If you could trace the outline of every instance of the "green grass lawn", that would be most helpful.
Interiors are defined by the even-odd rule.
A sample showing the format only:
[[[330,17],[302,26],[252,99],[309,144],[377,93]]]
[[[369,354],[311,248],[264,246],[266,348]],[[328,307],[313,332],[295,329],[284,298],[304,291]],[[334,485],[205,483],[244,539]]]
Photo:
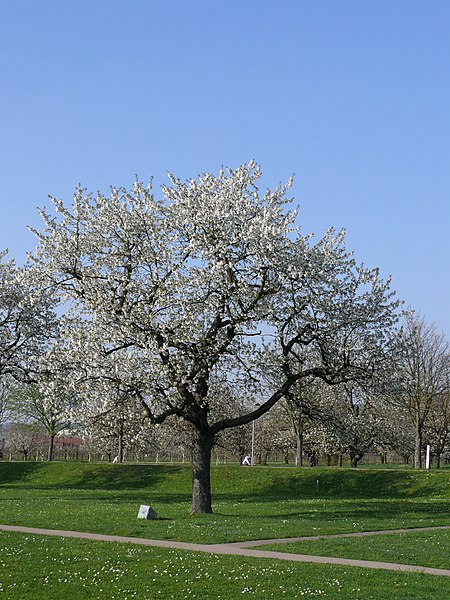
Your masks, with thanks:
[[[8,524],[64,529],[208,543],[297,536],[450,524],[450,494],[449,473],[445,471],[417,472],[411,470],[315,469],[246,468],[237,466],[216,466],[212,468],[212,482],[214,514],[190,516],[190,468],[186,466],[86,464],[80,463],[5,463],[0,463],[0,522]],[[161,517],[154,521],[143,521],[136,518],[140,504],[150,504]]]
[[[212,468],[212,480],[214,515],[190,515],[190,467],[178,465],[126,465],[63,463],[0,463],[0,523],[209,543],[295,536],[450,524],[450,472],[416,472],[412,470],[251,468],[221,465]],[[247,558],[81,540],[0,532],[0,592],[7,599],[116,598],[138,598],[143,600],[197,598],[208,600],[240,598],[248,594],[258,599],[303,598],[310,596],[353,600],[366,599],[424,600],[450,597],[450,578],[439,576]],[[408,533],[404,537],[382,536],[359,540],[366,553],[359,548],[349,549],[354,540],[345,540],[346,547],[335,551],[349,557],[355,552],[358,558],[381,558],[376,555],[384,552],[382,559],[441,566],[435,547],[448,542],[448,533],[429,532],[424,534]],[[150,504],[160,514],[156,521],[143,521],[136,518],[140,504]],[[409,555],[415,544],[434,548],[427,555],[414,553],[414,560],[399,560],[402,552]],[[324,553],[332,553],[330,545]]]
[[[342,557],[354,559],[379,561],[450,569],[450,530],[438,530],[425,532],[413,532],[373,536],[360,538],[350,538],[311,540],[286,544],[276,544],[257,546],[258,550],[268,549],[283,552],[324,556]]]
[[[219,555],[100,542],[0,532],[0,595],[8,599],[59,600],[66,598],[77,600],[100,598],[125,600],[135,598],[139,600],[172,599],[234,600],[248,597],[260,600],[296,599],[312,597],[345,600],[385,600],[391,598],[398,600],[435,600],[450,597],[450,577],[373,570],[331,565],[317,565]]]

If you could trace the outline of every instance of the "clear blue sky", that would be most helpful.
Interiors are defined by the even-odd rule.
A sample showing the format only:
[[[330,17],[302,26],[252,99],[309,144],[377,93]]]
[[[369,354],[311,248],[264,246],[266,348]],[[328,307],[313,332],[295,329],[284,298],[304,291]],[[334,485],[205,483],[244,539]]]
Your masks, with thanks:
[[[69,200],[78,182],[90,189],[107,191],[110,184],[129,186],[137,173],[143,181],[153,174],[157,185],[165,182],[168,169],[182,178],[255,159],[264,167],[264,184],[272,185],[295,174],[294,196],[301,209],[299,220],[304,232],[322,233],[328,226],[348,228],[348,245],[366,265],[379,266],[384,277],[391,274],[398,295],[449,334],[450,279],[449,275],[450,191],[450,1],[439,0],[0,0],[0,204],[1,208],[0,241],[20,263],[36,242],[25,225],[41,225],[35,207],[49,205],[48,194]]]

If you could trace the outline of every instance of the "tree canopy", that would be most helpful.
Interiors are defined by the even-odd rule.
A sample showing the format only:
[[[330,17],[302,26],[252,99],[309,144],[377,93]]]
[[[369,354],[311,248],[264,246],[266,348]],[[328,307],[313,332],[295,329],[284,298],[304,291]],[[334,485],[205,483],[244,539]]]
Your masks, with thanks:
[[[85,379],[119,378],[128,395],[139,399],[153,424],[174,416],[189,423],[193,431],[193,512],[212,512],[209,473],[212,442],[220,431],[247,423],[265,413],[302,378],[319,378],[329,384],[368,378],[386,361],[399,308],[388,281],[380,280],[378,270],[358,266],[344,245],[344,233],[329,229],[318,242],[295,227],[296,211],[288,209],[290,182],[260,194],[256,184],[262,172],[254,162],[183,182],[170,175],[170,185],[162,188],[162,198],[156,199],[150,186],[136,181],[131,190],[112,187],[110,197],[77,189],[71,207],[54,198],[55,215],[41,210],[45,225],[42,231],[35,231],[40,243],[33,260],[40,279],[56,294],[65,310],[65,326],[74,363],[78,363]],[[229,386],[249,399],[242,414],[215,415],[214,407],[220,387]],[[109,369],[111,356],[120,358],[120,369]]]

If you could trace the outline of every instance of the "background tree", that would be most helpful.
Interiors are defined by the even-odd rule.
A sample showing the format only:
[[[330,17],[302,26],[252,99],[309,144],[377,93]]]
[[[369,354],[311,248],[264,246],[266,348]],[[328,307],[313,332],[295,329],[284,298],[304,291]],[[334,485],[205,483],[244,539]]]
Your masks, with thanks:
[[[30,368],[29,360],[43,352],[57,329],[57,321],[53,308],[53,300],[50,292],[43,288],[36,271],[31,272],[28,268],[17,268],[12,260],[5,262],[6,251],[0,253],[0,379],[8,375],[21,380],[27,380]]]
[[[321,403],[324,393],[324,384],[320,379],[306,378],[294,384],[281,403],[292,425],[295,435],[296,442],[295,463],[298,467],[303,465],[304,439],[309,427],[314,419],[320,420],[322,414]]]
[[[343,445],[341,439],[325,420],[315,418],[309,422],[308,427],[305,433],[304,442],[304,450],[308,460],[309,466],[313,467],[317,465],[321,456],[326,457],[328,465],[331,465],[331,459],[334,455],[338,457],[337,463],[342,467],[342,456],[346,449]]]
[[[141,403],[134,397],[127,396],[126,392],[118,387],[114,388],[101,386],[98,390],[95,399],[93,394],[89,396],[90,401],[81,403],[81,408],[76,411],[79,423],[84,436],[97,440],[98,445],[102,447],[107,454],[116,457],[119,463],[123,463],[125,451],[132,449],[145,426],[145,415]]]
[[[124,349],[144,366],[142,382],[135,387],[152,423],[161,423],[173,415],[190,423],[193,431],[193,512],[212,512],[210,485],[211,450],[216,436],[225,429],[241,426],[266,413],[287,393],[293,384],[305,377],[319,377],[330,384],[368,376],[386,352],[397,305],[387,283],[380,280],[377,271],[358,267],[344,248],[344,236],[331,230],[315,244],[292,227],[297,213],[284,211],[290,182],[260,196],[256,184],[261,172],[253,162],[234,170],[221,171],[217,177],[207,174],[184,183],[171,175],[171,187],[163,186],[163,200],[155,200],[150,188],[136,182],[131,191],[113,188],[110,197],[88,195],[78,188],[71,209],[55,199],[56,217],[42,211],[46,228],[37,234],[40,244],[35,258],[37,270],[54,287],[63,303],[70,302],[74,322],[101,358]],[[260,406],[240,414],[212,420],[211,407],[214,402],[211,380],[225,376],[251,393],[258,381],[262,400]],[[270,368],[280,374],[277,386],[263,385],[262,360],[270,360]],[[95,356],[86,368],[101,361]]]
[[[212,417],[215,421],[246,413],[251,407],[251,396],[238,386],[229,385],[225,377],[222,381],[218,380],[213,381],[214,391],[211,388],[211,407]],[[225,429],[219,432],[216,436],[213,443],[213,447],[217,456],[220,449],[224,450],[237,458],[241,465],[245,456],[250,453],[252,434],[252,430],[249,424],[244,425]]]
[[[219,461],[220,450],[235,456],[241,465],[245,457],[250,452],[252,435],[251,427],[247,424],[233,428],[226,429],[220,432],[217,437],[213,447]]]
[[[117,462],[122,463],[126,449],[131,450],[144,430],[148,431],[148,416],[143,406],[143,398],[146,392],[147,376],[139,354],[133,355],[123,348],[113,352],[103,351],[102,344],[89,333],[91,323],[88,321],[78,325],[68,314],[61,319],[65,330],[75,329],[76,334],[72,336],[66,350],[64,360],[73,369],[72,393],[76,398],[72,411],[72,418],[86,437],[97,440],[97,444],[110,456],[117,457]]]
[[[2,381],[0,378],[0,427],[9,420],[11,412],[10,400],[11,388],[11,382],[5,377]]]
[[[280,410],[280,406],[276,406],[265,417],[267,421],[274,421],[273,438],[272,445],[275,452],[282,457],[284,464],[289,464],[291,457],[294,456],[296,448],[296,439],[293,433],[292,425],[284,411]]]
[[[170,417],[161,425],[151,426],[151,430],[153,438],[154,456],[159,460],[181,461],[190,460],[192,455],[192,427],[188,421],[181,421],[175,417]],[[141,438],[141,445],[143,445],[149,438],[143,430]]]
[[[6,447],[11,454],[17,453],[21,454],[24,461],[28,460],[31,454],[38,449],[42,436],[42,432],[35,424],[25,423],[13,423],[6,433]]]
[[[334,403],[328,407],[329,417],[325,422],[327,426],[339,439],[341,445],[349,455],[351,467],[355,468],[366,453],[374,449],[379,432],[376,410],[369,393],[353,383],[349,382],[334,388],[331,393],[334,397]]]
[[[449,371],[450,363],[450,356],[447,356],[447,361],[445,361],[446,373],[442,374],[445,382],[442,392],[435,397],[426,425],[426,437],[428,442],[431,446],[431,452],[435,459],[437,468],[440,468],[442,456],[450,449],[450,375]]]
[[[417,469],[422,467],[422,460],[423,438],[426,426],[435,404],[448,393],[448,366],[449,346],[444,334],[439,333],[434,325],[427,324],[423,318],[408,312],[405,317],[405,324],[401,340],[402,346],[402,354],[400,366],[400,375],[402,383],[402,392],[392,400],[405,406],[414,429],[415,439],[414,466]]]
[[[277,405],[270,411],[258,420],[255,424],[254,454],[257,463],[266,465],[269,460],[275,460],[277,456],[281,456],[285,463],[289,462],[289,457],[294,454],[295,448],[295,438],[291,423],[288,417],[281,407]]]
[[[404,407],[387,402],[385,397],[377,398],[377,427],[378,431],[375,446],[376,451],[380,453],[382,462],[386,462],[388,453],[394,453],[401,457],[404,463],[409,464],[414,455],[414,431],[411,425],[409,415]]]
[[[68,362],[66,352],[60,340],[49,349],[37,356],[30,357],[27,366],[27,382],[17,382],[11,393],[11,408],[15,416],[19,421],[39,424],[48,435],[48,446],[47,459],[52,462],[54,455],[55,436],[71,426],[71,412],[76,393],[69,383],[74,376],[74,370]]]

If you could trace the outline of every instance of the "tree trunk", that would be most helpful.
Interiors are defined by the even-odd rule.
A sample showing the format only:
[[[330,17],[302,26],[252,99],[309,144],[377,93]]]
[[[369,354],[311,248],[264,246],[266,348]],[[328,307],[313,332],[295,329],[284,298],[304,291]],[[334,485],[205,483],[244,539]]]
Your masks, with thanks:
[[[208,432],[201,431],[197,430],[194,437],[192,457],[192,504],[191,513],[198,514],[212,513],[211,497],[210,474],[212,443],[212,435]]]
[[[296,434],[296,465],[300,467],[303,466],[303,432],[298,431]]]
[[[419,423],[416,424],[415,442],[414,465],[414,469],[422,469],[422,433],[421,428]]]
[[[436,454],[435,458],[436,466],[437,469],[440,469],[441,465],[441,453],[439,450]]]
[[[354,450],[350,450],[349,453],[350,461],[352,469],[353,468],[357,468],[358,464],[362,457],[359,453]]]
[[[50,437],[48,451],[48,461],[51,462],[53,461],[54,452],[54,448],[55,434],[52,434]]]
[[[310,467],[314,467],[318,465],[318,456],[315,452],[311,452],[309,455],[309,465]]]
[[[123,431],[121,431],[119,432],[118,441],[118,461],[119,463],[123,463]]]

